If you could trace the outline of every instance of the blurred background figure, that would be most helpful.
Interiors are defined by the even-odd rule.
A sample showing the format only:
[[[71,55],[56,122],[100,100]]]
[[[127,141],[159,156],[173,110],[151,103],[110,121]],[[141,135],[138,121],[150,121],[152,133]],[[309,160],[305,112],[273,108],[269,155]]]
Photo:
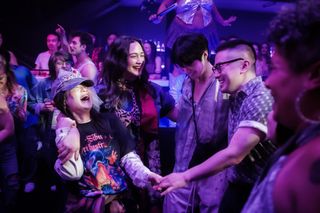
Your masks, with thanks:
[[[119,36],[117,33],[113,32],[109,33],[106,37],[106,43],[104,49],[105,52],[107,52],[109,47],[111,46],[111,45]]]
[[[49,76],[39,81],[37,85],[32,90],[28,105],[32,112],[40,117],[39,128],[38,126],[39,136],[41,143],[40,150],[33,150],[38,153],[37,168],[38,173],[35,182],[35,187],[39,190],[40,196],[43,200],[44,203],[51,202],[49,197],[41,195],[45,195],[49,192],[54,193],[54,199],[58,201],[54,208],[63,208],[63,196],[61,195],[63,191],[60,179],[53,169],[55,161],[57,157],[57,149],[55,143],[55,135],[56,119],[59,113],[53,102],[52,91],[53,83],[59,74],[60,70],[64,70],[80,74],[71,67],[74,65],[72,57],[68,52],[62,51],[57,51],[50,56],[48,65],[49,69]]]
[[[256,53],[256,72],[257,76],[261,76],[263,81],[265,81],[269,74],[270,70],[271,55],[269,46],[267,43],[263,43],[260,45],[256,43],[254,46]]]
[[[1,183],[1,187],[3,194],[3,199],[4,209],[0,212],[13,212],[16,205],[18,189],[19,189],[18,167],[16,149],[16,145],[17,143],[15,135],[22,135],[23,124],[26,118],[27,96],[27,91],[21,86],[16,83],[14,74],[10,68],[10,53],[1,47],[0,52],[0,99],[2,111],[1,115],[0,134],[1,134],[0,141],[0,165]],[[8,127],[7,131],[2,131]],[[11,113],[11,115],[5,114],[7,113]]]
[[[17,59],[13,52],[8,50],[10,55],[10,65],[18,65]],[[5,47],[4,40],[4,33],[0,31],[0,48],[4,48],[7,49],[7,47]]]
[[[172,68],[173,68],[170,61],[170,51],[175,41],[179,36],[190,33],[200,33],[204,35],[208,39],[209,45],[209,53],[215,50],[219,42],[219,38],[217,30],[216,22],[223,26],[230,26],[238,18],[234,16],[229,17],[228,19],[224,19],[217,8],[215,3],[211,0],[206,1],[196,0],[189,1],[187,0],[164,0],[160,5],[156,14],[151,15],[148,19],[156,23],[160,23],[164,16],[159,14],[169,8],[175,4],[176,14],[167,32],[165,41],[166,45],[166,69],[171,72]]]
[[[161,64],[162,66],[162,61],[161,57],[157,55],[156,46],[152,41],[145,41],[143,44],[144,50],[147,58],[145,66],[147,71],[149,75],[149,79],[153,80],[160,79],[162,78],[161,73],[162,69]]]
[[[53,32],[54,33],[49,33],[46,38],[46,42],[48,50],[44,52],[41,52],[37,57],[35,63],[35,69],[48,70],[49,70],[48,63],[50,56],[60,48],[60,40],[59,35]]]

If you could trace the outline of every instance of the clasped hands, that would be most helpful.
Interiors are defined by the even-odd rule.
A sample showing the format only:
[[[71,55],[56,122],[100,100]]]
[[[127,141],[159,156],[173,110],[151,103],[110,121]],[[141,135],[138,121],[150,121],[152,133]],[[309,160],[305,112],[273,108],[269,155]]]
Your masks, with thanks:
[[[160,192],[162,196],[176,189],[180,188],[185,187],[188,183],[187,177],[185,172],[180,172],[182,173],[172,173],[164,177],[159,178],[156,182],[153,183],[153,189]]]

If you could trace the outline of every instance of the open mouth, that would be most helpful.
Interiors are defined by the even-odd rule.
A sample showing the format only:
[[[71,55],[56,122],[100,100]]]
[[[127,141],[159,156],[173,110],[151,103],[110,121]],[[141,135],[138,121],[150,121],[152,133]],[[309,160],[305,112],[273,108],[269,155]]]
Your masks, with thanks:
[[[133,67],[135,70],[140,71],[141,67],[139,66],[137,67]]]
[[[83,101],[89,101],[90,99],[89,95],[85,95],[81,97],[80,100]]]

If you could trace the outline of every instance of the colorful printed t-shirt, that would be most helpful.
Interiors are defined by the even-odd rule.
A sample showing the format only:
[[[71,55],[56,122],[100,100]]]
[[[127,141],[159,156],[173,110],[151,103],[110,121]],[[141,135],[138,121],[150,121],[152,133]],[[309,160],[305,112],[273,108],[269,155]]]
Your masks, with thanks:
[[[84,174],[80,182],[81,188],[80,193],[85,196],[94,196],[102,194],[108,195],[117,194],[127,189],[126,178],[125,174],[120,166],[120,159],[125,155],[134,149],[134,142],[127,131],[118,118],[111,114],[102,114],[103,116],[99,126],[97,122],[93,121],[83,124],[77,124],[80,134],[81,147],[80,151],[84,166]]]

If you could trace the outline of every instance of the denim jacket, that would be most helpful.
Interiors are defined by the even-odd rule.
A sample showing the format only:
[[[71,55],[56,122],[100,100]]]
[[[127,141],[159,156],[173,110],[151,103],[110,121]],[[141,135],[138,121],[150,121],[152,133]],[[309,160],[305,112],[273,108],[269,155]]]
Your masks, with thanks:
[[[40,81],[39,81],[37,85],[31,90],[31,94],[28,104],[30,110],[37,115],[39,115],[40,119],[41,133],[44,136],[49,136],[50,134],[53,112],[41,112],[41,105],[46,101],[44,100],[48,99],[52,100],[53,98],[51,93],[51,89],[53,81],[51,78],[46,78]]]

